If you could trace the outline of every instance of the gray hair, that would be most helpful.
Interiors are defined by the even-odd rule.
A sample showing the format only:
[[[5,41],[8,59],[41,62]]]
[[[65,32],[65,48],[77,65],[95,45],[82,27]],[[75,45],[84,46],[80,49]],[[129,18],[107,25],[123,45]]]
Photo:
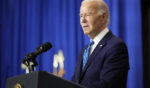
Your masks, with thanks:
[[[95,1],[100,2],[98,3],[99,11],[98,9],[99,13],[98,11],[99,15],[104,15],[102,14],[107,13],[108,14],[107,25],[109,24],[109,19],[110,21],[109,14],[109,10],[107,4],[102,0],[83,0],[82,3],[82,4],[86,2],[90,2]]]

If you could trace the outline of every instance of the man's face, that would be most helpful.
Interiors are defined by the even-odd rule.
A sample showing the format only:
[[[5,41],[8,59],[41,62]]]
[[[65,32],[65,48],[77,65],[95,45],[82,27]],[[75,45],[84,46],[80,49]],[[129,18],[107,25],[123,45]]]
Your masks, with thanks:
[[[86,2],[82,4],[80,10],[80,23],[84,32],[84,34],[88,35],[90,38],[94,38],[102,29],[102,24],[103,26],[104,21],[103,17],[98,14],[98,7],[97,2]]]

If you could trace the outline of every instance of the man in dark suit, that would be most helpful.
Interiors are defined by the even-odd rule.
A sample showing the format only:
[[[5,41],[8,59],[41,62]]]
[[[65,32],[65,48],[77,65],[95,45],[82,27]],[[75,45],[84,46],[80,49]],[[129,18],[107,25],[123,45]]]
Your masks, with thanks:
[[[84,0],[81,5],[80,12],[80,23],[85,34],[89,37],[91,42],[81,50],[80,54],[75,70],[72,80],[73,81],[89,88],[126,88],[127,74],[128,74],[129,66],[129,60],[127,48],[124,42],[112,34],[112,33],[107,27],[107,26],[109,22],[109,14],[108,7],[104,1],[100,0]]]

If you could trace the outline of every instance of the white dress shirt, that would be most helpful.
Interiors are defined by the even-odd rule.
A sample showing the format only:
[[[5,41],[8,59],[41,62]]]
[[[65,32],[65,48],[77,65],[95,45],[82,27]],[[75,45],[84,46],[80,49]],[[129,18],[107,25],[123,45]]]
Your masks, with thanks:
[[[109,31],[109,30],[110,29],[106,28],[96,36],[93,40],[91,39],[90,41],[94,41],[94,43],[91,47],[90,52],[90,56],[98,44],[102,39]]]

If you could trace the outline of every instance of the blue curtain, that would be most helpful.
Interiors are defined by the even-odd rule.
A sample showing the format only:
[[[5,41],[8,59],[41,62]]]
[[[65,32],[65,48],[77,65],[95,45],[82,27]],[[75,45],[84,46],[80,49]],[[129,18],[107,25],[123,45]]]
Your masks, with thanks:
[[[38,56],[37,60],[39,64],[36,70],[43,70],[49,72],[53,71],[52,65],[53,59],[53,55],[58,53],[59,49],[63,51],[65,59],[64,63],[65,73],[65,78],[69,80],[73,74],[75,65],[81,48],[90,40],[84,35],[80,25],[79,18],[80,6],[82,0],[0,0],[0,87],[5,88],[6,83],[6,79],[10,77],[20,75],[25,73],[21,68],[21,62],[25,55],[31,52],[40,45],[48,41],[52,43],[53,48],[47,52],[42,54],[43,55]],[[130,70],[129,70],[127,86],[129,88],[143,88],[143,84],[142,49],[142,44],[141,13],[141,5],[140,7],[141,1],[139,0],[105,0],[109,7],[110,13],[110,23],[109,28],[115,35],[119,37],[125,41],[128,47],[130,62]]]

